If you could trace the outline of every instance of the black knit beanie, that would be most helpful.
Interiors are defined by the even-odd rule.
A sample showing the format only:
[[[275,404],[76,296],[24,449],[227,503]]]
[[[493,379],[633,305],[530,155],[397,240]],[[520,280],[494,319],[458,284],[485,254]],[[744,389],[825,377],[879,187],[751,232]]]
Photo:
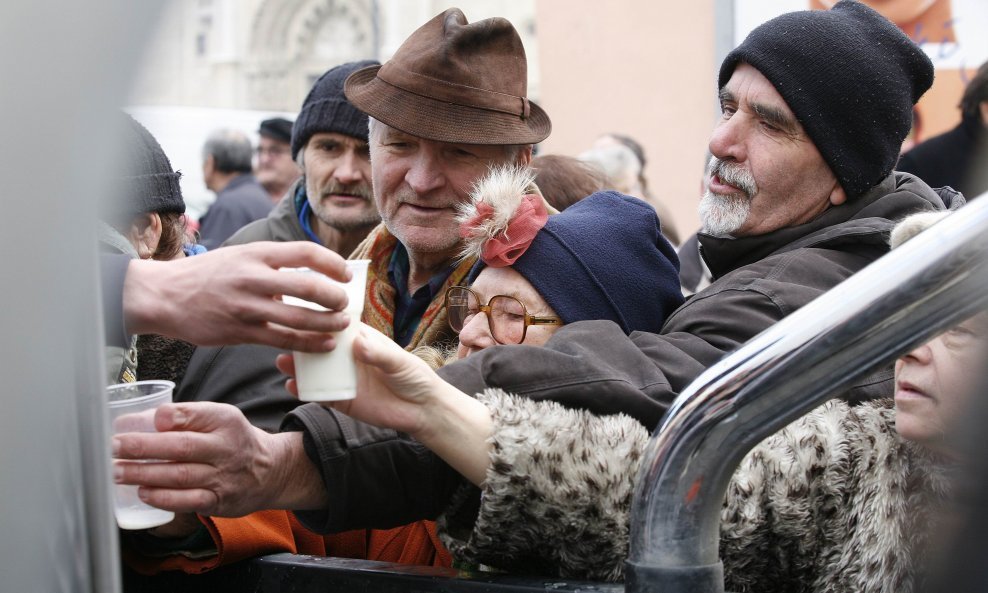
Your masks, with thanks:
[[[265,137],[281,142],[290,143],[293,125],[291,120],[279,117],[264,120],[260,123],[258,132],[260,136]]]
[[[345,97],[343,89],[344,82],[351,73],[365,67],[380,65],[376,60],[367,60],[347,63],[334,67],[323,74],[317,81],[306,97],[292,130],[291,147],[293,160],[313,134],[321,132],[335,132],[367,141],[368,135],[368,117],[351,104]]]
[[[124,151],[121,171],[117,180],[116,189],[119,195],[115,196],[114,208],[119,215],[128,216],[152,212],[161,213],[171,212],[184,213],[186,208],[179,183],[180,173],[174,171],[160,144],[148,130],[129,115],[124,114],[121,133]]]
[[[781,15],[755,28],[740,45],[728,54],[719,70],[718,86],[723,89],[739,62],[748,63],[764,75],[783,97],[833,172],[849,198],[855,198],[876,185],[891,172],[897,161],[901,145],[911,128],[913,106],[933,82],[933,66],[926,54],[897,27],[874,10],[855,0],[843,0],[827,11],[800,11]]]

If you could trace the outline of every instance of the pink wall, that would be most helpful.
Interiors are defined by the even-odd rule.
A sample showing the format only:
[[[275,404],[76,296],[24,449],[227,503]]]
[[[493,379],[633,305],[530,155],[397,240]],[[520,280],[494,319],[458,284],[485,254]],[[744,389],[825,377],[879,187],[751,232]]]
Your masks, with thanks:
[[[637,139],[645,148],[648,162],[646,172],[652,193],[668,206],[683,239],[699,226],[696,211],[707,143],[716,113],[715,88],[713,0],[678,2],[622,0],[603,2],[595,0],[536,0],[536,12],[541,90],[539,101],[553,120],[553,133],[542,145],[543,152],[575,156],[587,148],[598,135],[608,132],[624,133]]]

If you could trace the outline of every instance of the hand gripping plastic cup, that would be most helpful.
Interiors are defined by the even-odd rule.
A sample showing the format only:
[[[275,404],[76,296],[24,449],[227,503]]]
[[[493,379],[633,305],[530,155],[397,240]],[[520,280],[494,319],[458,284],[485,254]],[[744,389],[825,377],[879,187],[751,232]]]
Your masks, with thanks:
[[[175,386],[173,382],[164,380],[154,380],[118,384],[110,386],[106,390],[109,408],[112,435],[131,432],[156,432],[154,425],[155,410],[161,405],[172,401],[172,394]],[[174,519],[174,513],[148,505],[139,499],[137,486],[116,484],[114,488],[114,511],[119,528],[130,530],[146,529],[166,524]]]
[[[282,268],[287,272],[315,274],[344,288],[348,297],[348,304],[345,310],[352,321],[345,330],[334,334],[336,345],[333,351],[322,353],[293,352],[296,374],[296,381],[300,400],[308,402],[324,402],[351,399],[356,396],[356,368],[352,354],[352,343],[359,330],[359,322],[363,309],[366,286],[367,268],[370,260],[349,260],[345,263],[352,273],[352,280],[347,283],[338,282],[307,268]],[[282,300],[287,304],[325,311],[323,306],[297,298],[285,295]]]

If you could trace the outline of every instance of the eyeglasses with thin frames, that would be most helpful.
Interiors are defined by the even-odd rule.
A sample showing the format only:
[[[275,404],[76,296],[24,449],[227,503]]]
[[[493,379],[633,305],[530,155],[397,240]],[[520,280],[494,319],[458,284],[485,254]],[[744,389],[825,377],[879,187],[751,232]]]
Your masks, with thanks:
[[[450,326],[455,333],[460,333],[476,314],[485,313],[492,337],[499,344],[518,344],[523,343],[530,325],[549,325],[556,326],[563,325],[563,321],[556,317],[529,315],[523,303],[515,297],[507,295],[496,295],[490,298],[486,305],[482,305],[478,294],[466,287],[455,286],[448,289],[445,294],[445,305]]]
[[[286,154],[290,154],[290,148],[279,146],[269,146],[265,147],[259,146],[254,149],[254,154],[259,157],[262,157],[266,155],[273,157],[277,157]]]

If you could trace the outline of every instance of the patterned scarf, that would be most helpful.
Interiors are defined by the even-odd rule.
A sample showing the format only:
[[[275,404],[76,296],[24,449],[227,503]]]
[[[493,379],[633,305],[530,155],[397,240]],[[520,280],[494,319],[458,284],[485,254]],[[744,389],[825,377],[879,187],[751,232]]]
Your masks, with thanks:
[[[367,287],[362,321],[394,339],[394,317],[396,290],[390,283],[388,277],[388,265],[398,240],[380,223],[350,255],[350,259],[367,259],[372,260],[368,269]],[[419,346],[437,346],[455,343],[456,336],[449,327],[442,298],[437,298],[429,305],[406,349],[410,351]],[[449,287],[463,284],[475,261],[473,257],[459,263],[447,279],[439,293],[443,295]]]

